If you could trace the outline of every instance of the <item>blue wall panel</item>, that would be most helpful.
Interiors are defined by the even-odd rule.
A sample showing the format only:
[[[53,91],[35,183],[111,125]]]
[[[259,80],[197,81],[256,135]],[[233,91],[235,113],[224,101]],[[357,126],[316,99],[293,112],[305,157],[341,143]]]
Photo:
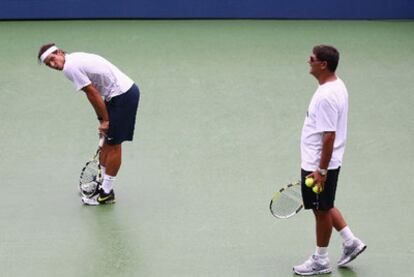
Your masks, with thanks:
[[[69,19],[98,18],[281,18],[304,19],[375,19],[379,18],[388,19],[414,19],[414,0],[237,0],[111,0],[0,0],[0,19]]]

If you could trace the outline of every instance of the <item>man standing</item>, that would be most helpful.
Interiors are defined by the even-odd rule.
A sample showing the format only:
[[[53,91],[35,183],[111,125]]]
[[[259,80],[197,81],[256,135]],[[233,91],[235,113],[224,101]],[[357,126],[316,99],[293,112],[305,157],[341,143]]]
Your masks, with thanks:
[[[88,100],[94,109],[100,123],[99,130],[100,134],[106,137],[101,153],[100,160],[102,168],[103,181],[96,194],[91,198],[83,198],[84,204],[91,205],[109,204],[115,202],[115,196],[113,188],[113,184],[121,164],[121,158],[122,150],[121,146],[123,141],[132,141],[135,127],[135,121],[139,100],[139,90],[132,80],[107,60],[97,55],[79,52],[68,54],[61,50],[52,42],[41,47],[38,54],[38,59],[49,67],[56,70],[63,71],[64,75],[74,83],[76,90],[80,90],[84,91]]]
[[[301,163],[302,195],[305,209],[312,209],[315,216],[316,226],[316,251],[309,259],[302,264],[294,267],[293,271],[300,275],[311,275],[328,273],[332,271],[327,250],[333,227],[338,231],[343,239],[343,252],[337,266],[344,266],[366,249],[366,245],[359,239],[355,237],[339,211],[334,205],[335,194],[341,165],[344,152],[347,132],[348,92],[343,82],[335,73],[339,59],[339,53],[334,47],[325,45],[315,46],[308,62],[310,66],[310,73],[319,81],[319,86],[313,96],[305,119],[301,137]],[[310,177],[314,179],[315,184],[321,192],[316,193],[305,185],[305,179]]]

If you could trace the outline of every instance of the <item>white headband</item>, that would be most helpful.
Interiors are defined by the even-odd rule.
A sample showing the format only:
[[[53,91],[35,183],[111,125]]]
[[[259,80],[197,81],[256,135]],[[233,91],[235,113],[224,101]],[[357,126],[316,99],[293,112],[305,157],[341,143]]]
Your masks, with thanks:
[[[54,45],[49,48],[40,56],[40,59],[43,63],[45,59],[52,53],[57,50],[58,50],[58,47],[57,47]]]

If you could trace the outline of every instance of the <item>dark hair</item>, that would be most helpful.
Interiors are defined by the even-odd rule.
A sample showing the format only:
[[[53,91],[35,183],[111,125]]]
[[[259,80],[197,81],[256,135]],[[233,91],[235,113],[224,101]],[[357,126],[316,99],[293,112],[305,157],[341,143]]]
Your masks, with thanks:
[[[327,63],[327,67],[330,72],[335,72],[338,65],[339,59],[339,53],[337,49],[335,47],[327,45],[318,45],[313,48],[313,53],[319,61],[326,61]]]
[[[38,58],[39,62],[41,62],[40,59],[41,55],[51,47],[56,45],[54,44],[56,43],[50,43],[46,44],[42,46],[41,47],[38,54]]]

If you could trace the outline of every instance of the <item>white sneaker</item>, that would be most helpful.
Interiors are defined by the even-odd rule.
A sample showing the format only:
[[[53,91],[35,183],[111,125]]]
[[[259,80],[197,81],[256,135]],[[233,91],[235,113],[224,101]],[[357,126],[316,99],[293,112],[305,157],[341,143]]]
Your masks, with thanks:
[[[366,249],[368,247],[359,239],[357,238],[356,237],[348,247],[344,242],[343,245],[343,250],[341,258],[338,260],[337,265],[341,267],[344,266],[350,262],[354,259]]]
[[[83,196],[81,199],[82,203],[82,204],[90,206],[95,206],[100,205],[100,204],[97,200],[98,195],[95,196],[90,198],[88,197]]]
[[[332,269],[330,265],[330,263],[329,258],[322,258],[318,256],[314,255],[312,255],[309,259],[302,264],[293,267],[293,270],[296,274],[301,275],[309,275],[324,274],[331,273]]]

